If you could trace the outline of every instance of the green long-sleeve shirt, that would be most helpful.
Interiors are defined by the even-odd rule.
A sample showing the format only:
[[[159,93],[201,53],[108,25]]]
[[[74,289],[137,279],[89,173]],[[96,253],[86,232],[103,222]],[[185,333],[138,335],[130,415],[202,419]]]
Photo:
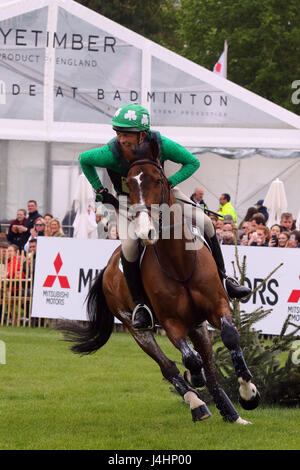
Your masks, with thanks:
[[[111,148],[108,144],[100,148],[97,148],[84,152],[79,155],[79,161],[83,172],[90,183],[95,190],[103,187],[96,169],[98,167],[110,169],[124,177],[127,177],[127,171],[121,161],[116,156],[111,149]],[[199,160],[187,150],[179,144],[165,137],[161,136],[160,161],[162,163],[169,160],[182,165],[180,169],[174,174],[168,178],[172,185],[175,186],[188,178],[199,168],[200,164]]]

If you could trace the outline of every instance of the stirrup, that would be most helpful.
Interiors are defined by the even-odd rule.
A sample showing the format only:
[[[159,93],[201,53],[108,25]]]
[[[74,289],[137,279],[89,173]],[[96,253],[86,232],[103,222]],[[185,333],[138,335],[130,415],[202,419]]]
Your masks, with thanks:
[[[132,316],[132,325],[134,329],[141,331],[152,330],[154,327],[154,321],[152,312],[150,308],[145,304],[140,303],[138,304],[137,304],[133,311]],[[150,323],[148,322],[147,321],[148,325],[144,326],[135,326],[134,324],[136,320],[136,313],[137,314],[139,309],[143,309],[144,310],[143,315],[145,312],[146,311],[150,318]]]

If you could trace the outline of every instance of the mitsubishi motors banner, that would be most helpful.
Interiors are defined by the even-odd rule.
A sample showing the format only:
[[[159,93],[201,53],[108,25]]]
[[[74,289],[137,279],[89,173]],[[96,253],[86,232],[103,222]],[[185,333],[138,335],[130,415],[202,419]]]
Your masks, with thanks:
[[[91,285],[93,279],[101,269],[105,267],[112,253],[121,243],[117,240],[86,240],[67,238],[42,238],[38,238],[38,251],[36,262],[32,316],[38,317],[62,319],[87,320],[84,301]],[[278,265],[283,264],[268,280],[262,287],[246,301],[241,302],[241,310],[250,313],[261,306],[265,310],[274,309],[264,320],[256,324],[256,328],[267,334],[279,334],[286,317],[291,314],[290,320],[295,324],[300,325],[300,250],[262,247],[238,247],[240,263],[246,255],[247,270],[246,275],[246,284],[253,289],[257,288]],[[233,275],[232,262],[236,262],[234,246],[222,246],[228,275]]]
[[[279,266],[279,268],[249,299],[241,301],[241,309],[248,313],[252,312],[261,306],[264,310],[274,309],[265,319],[255,324],[256,328],[267,334],[280,334],[282,326],[288,315],[291,315],[290,321],[297,325],[300,325],[300,249],[296,248],[286,248],[252,247],[238,247],[239,264],[242,264],[243,258],[246,255],[246,277],[245,282],[251,289],[255,289],[260,286],[265,279]],[[233,264],[234,263],[237,274],[235,250],[235,246],[222,246],[222,252],[223,252],[228,275],[234,275]],[[288,333],[293,330],[287,329]]]
[[[64,319],[87,320],[85,305],[85,299],[93,280],[106,265],[111,255],[120,244],[119,240],[86,240],[71,238],[38,237],[32,309],[32,317]]]

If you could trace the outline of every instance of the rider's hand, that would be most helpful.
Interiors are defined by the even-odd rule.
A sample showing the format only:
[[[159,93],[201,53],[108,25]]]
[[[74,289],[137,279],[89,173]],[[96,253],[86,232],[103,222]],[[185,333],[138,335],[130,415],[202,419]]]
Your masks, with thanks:
[[[98,202],[103,202],[104,197],[104,193],[108,191],[106,188],[97,188],[99,189],[95,190],[95,201]]]
[[[113,195],[109,193],[107,188],[101,188],[95,191],[96,195],[96,202],[101,202],[104,204],[108,204],[112,205],[115,209],[119,209],[119,202]]]

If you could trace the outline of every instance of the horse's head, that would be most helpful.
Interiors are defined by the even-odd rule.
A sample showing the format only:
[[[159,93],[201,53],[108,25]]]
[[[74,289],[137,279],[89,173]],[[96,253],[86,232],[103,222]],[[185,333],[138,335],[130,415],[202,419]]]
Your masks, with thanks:
[[[157,240],[159,235],[157,230],[154,225],[151,215],[158,219],[159,212],[155,209],[151,211],[151,206],[155,205],[156,207],[164,203],[168,203],[169,197],[169,186],[158,157],[159,151],[157,143],[151,141],[151,143],[147,142],[142,143],[135,151],[135,159],[131,163],[127,178],[127,183],[129,190],[130,200],[135,217],[134,220],[136,236],[146,245],[154,244]]]

